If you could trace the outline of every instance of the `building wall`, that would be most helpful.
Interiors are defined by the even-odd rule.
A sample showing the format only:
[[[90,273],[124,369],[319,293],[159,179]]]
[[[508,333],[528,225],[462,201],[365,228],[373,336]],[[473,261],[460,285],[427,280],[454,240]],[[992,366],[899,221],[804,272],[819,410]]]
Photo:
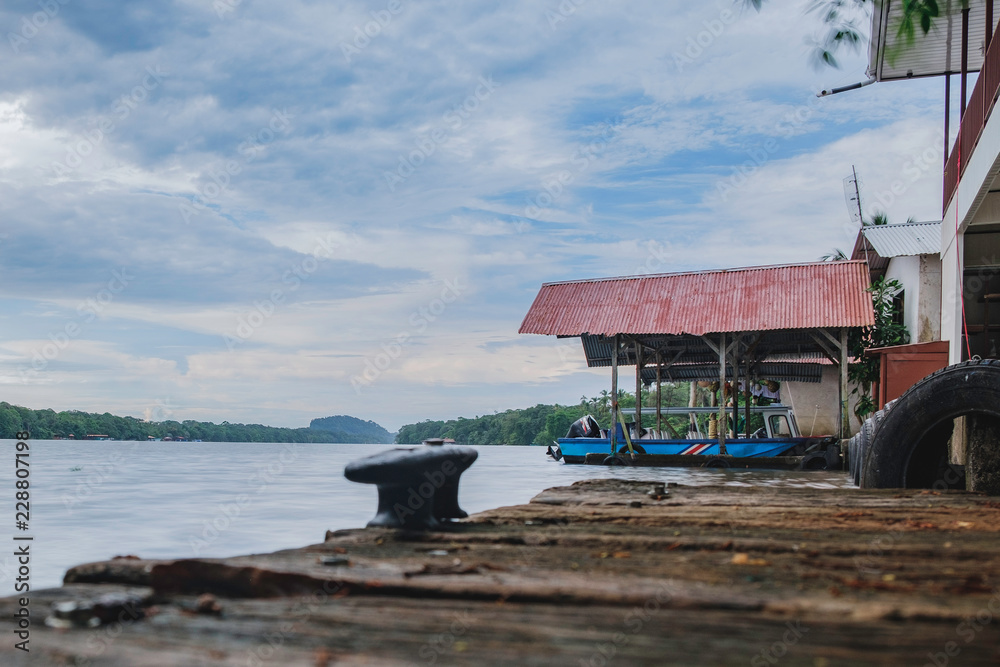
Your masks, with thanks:
[[[950,342],[950,363],[959,363],[962,359],[962,339],[961,335],[962,309],[961,295],[963,280],[957,273],[958,254],[966,252],[964,234],[970,225],[984,225],[1000,223],[1000,193],[996,192],[996,182],[1000,166],[1000,114],[994,109],[982,131],[975,150],[965,158],[965,169],[955,195],[948,204],[943,216],[942,233],[942,290],[941,319],[942,339]]]
[[[896,279],[904,286],[904,323],[910,335],[910,342],[915,343],[936,341],[941,339],[941,300],[942,278],[941,261],[937,255],[897,256],[890,260],[886,274],[886,280]]]
[[[911,342],[915,342],[919,331],[918,305],[921,298],[920,261],[919,256],[902,256],[891,258],[885,276],[886,281],[896,279],[904,286],[904,323],[911,337]]]
[[[830,364],[822,368],[822,379],[820,383],[797,382],[782,382],[781,394],[783,403],[792,406],[799,428],[803,435],[837,435],[839,404],[838,392],[839,382],[839,368]],[[860,428],[857,418],[853,416],[858,397],[850,394],[851,388],[849,384],[849,408],[851,416],[851,435],[855,434]]]
[[[920,296],[917,306],[916,329],[911,331],[911,341],[919,343],[930,342],[941,339],[941,325],[940,321],[942,278],[941,259],[936,255],[921,255],[919,259],[920,267]]]
[[[958,296],[961,290],[958,274],[958,253],[964,244],[963,234],[959,234],[956,241],[953,229],[947,245],[942,253],[942,263],[941,316],[940,320],[941,332],[941,339],[950,342],[950,350],[949,363],[953,364],[961,362],[962,358],[961,344],[962,340],[961,325],[962,320],[961,305]],[[943,225],[944,229],[949,226]]]

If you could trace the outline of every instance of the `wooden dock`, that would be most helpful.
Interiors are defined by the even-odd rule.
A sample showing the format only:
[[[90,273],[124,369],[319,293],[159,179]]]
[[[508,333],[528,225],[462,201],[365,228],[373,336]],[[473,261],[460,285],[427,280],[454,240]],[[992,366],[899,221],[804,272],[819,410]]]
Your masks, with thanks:
[[[542,492],[528,504],[480,513],[439,533],[403,533],[378,528],[329,532],[324,542],[299,549],[227,559],[148,561],[126,558],[80,566],[68,572],[64,588],[31,592],[30,664],[14,646],[12,627],[5,628],[0,663],[85,666],[298,665],[643,665],[982,665],[1000,663],[1000,501],[974,493],[907,490],[773,489],[758,487],[664,487],[662,483],[596,479]],[[1,599],[3,623],[11,626],[17,600]]]

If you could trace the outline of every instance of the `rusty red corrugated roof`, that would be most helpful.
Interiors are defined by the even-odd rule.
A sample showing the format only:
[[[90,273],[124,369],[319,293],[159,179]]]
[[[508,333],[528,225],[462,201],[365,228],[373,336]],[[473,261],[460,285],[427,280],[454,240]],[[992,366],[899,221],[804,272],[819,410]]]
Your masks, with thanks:
[[[630,334],[693,334],[835,327],[869,326],[874,323],[867,264],[862,261],[841,261],[597,279],[543,284],[518,332],[566,336]]]

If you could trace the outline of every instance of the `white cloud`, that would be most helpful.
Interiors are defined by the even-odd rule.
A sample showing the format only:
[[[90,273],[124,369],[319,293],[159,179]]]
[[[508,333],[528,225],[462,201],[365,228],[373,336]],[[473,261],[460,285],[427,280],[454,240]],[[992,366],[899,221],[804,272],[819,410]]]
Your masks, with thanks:
[[[12,391],[5,399],[41,407],[111,410],[140,416],[169,396],[176,417],[298,425],[333,412],[391,421],[467,415],[540,402],[572,402],[603,387],[606,372],[586,369],[580,353],[560,355],[555,339],[517,337],[516,330],[541,281],[814,259],[834,247],[850,246],[841,180],[856,164],[870,205],[901,180],[907,192],[884,206],[892,219],[931,218],[940,206],[940,165],[913,174],[911,159],[937,142],[940,96],[935,82],[888,83],[817,101],[815,90],[864,79],[864,55],[846,55],[842,71],[810,69],[805,40],[816,28],[803,0],[770,0],[762,12],[723,18],[734,3],[588,2],[550,22],[561,5],[520,0],[493,7],[440,1],[409,4],[348,60],[342,49],[372,18],[365,3],[242,3],[220,18],[208,4],[185,0],[142,13],[100,3],[88,11],[71,3],[0,75],[0,256],[9,339],[0,343],[0,383]],[[18,371],[122,266],[137,274],[135,280],[31,384],[17,385]],[[406,349],[373,385],[381,401],[357,393],[349,381],[401,334],[410,336]],[[52,168],[109,116],[116,124],[69,173],[54,174]],[[722,202],[717,186],[771,141],[766,160]],[[122,119],[115,105],[142,85],[148,66],[166,73]],[[429,319],[447,280],[462,285],[461,295]],[[242,344],[225,344],[250,318],[259,319]],[[205,205],[187,221],[178,209],[193,198]],[[411,169],[390,189],[385,173],[399,174],[401,156]],[[208,194],[230,164],[237,165],[215,195]],[[677,66],[691,39],[701,50]],[[279,111],[291,120],[275,132],[271,125]],[[276,289],[285,299],[268,307]]]

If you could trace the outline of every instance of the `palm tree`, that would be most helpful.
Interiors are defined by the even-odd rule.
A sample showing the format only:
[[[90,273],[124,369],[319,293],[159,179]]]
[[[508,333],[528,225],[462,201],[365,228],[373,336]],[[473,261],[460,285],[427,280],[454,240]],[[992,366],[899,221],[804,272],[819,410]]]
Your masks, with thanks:
[[[887,215],[884,211],[877,211],[867,220],[862,220],[863,226],[880,226],[890,224]]]
[[[836,247],[833,251],[827,254],[820,257],[820,261],[829,262],[846,261],[848,258],[844,252],[844,251]]]
[[[877,226],[890,224],[887,214],[883,211],[877,211],[867,220],[862,221],[863,226]],[[913,216],[909,216],[906,221],[907,225],[916,222],[915,218]]]

